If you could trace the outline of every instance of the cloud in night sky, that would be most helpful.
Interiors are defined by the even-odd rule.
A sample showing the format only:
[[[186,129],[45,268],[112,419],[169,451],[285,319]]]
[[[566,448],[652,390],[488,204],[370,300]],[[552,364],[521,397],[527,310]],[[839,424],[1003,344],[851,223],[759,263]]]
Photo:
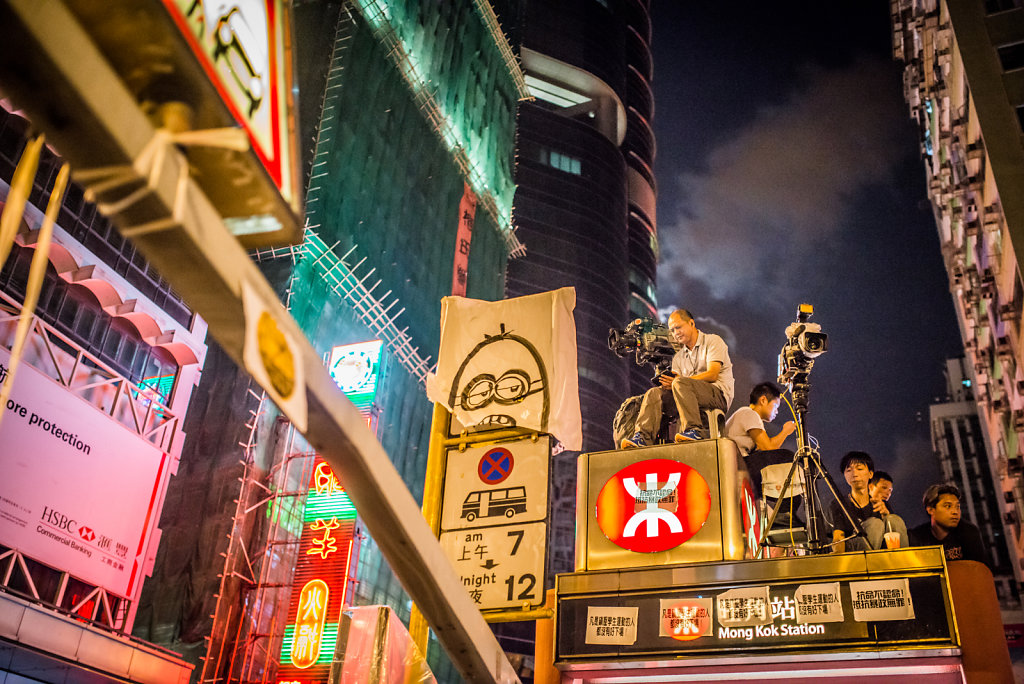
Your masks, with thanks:
[[[687,172],[666,183],[661,192],[676,192],[675,212],[660,217],[659,228],[663,258],[659,270],[659,292],[662,302],[685,301],[696,281],[712,298],[763,302],[766,298],[792,300],[787,272],[819,250],[843,228],[855,193],[869,183],[886,183],[906,149],[896,144],[907,112],[892,87],[892,66],[879,59],[862,58],[844,70],[808,70],[801,86],[781,105],[761,110],[728,140],[711,151],[701,172]]]

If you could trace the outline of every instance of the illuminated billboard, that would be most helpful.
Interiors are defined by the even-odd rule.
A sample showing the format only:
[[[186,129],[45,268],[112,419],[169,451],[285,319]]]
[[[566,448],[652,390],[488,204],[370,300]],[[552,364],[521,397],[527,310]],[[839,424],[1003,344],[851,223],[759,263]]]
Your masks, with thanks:
[[[27,364],[21,365],[0,426],[0,443],[4,444],[0,467],[0,544],[19,550],[26,555],[108,591],[134,600],[140,588],[147,549],[158,512],[159,490],[171,457]],[[7,350],[0,348],[0,376],[6,376],[10,356]]]
[[[307,684],[327,681],[334,654],[341,613],[347,601],[348,575],[358,553],[355,529],[356,510],[327,463],[317,458],[310,481],[294,578],[278,672],[278,682],[300,682]]]
[[[368,415],[375,398],[381,372],[382,341],[377,340],[366,342],[336,346],[332,349],[328,362],[328,370],[331,376],[346,395],[364,415]]]

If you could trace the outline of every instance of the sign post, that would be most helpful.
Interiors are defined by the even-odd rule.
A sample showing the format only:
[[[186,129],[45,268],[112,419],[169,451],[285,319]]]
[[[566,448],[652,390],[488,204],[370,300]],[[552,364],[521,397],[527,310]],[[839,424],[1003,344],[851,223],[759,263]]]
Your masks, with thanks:
[[[534,435],[516,441],[450,450],[447,454],[442,504],[440,541],[471,597],[482,611],[539,608],[545,601],[543,592],[548,500],[548,443]]]
[[[553,617],[553,610],[544,606],[544,574],[546,555],[548,465],[550,460],[549,436],[522,428],[506,428],[451,436],[451,414],[440,404],[435,403],[422,507],[424,518],[441,543],[461,582],[488,622],[530,620]],[[408,631],[424,656],[428,646],[428,625],[414,603]]]

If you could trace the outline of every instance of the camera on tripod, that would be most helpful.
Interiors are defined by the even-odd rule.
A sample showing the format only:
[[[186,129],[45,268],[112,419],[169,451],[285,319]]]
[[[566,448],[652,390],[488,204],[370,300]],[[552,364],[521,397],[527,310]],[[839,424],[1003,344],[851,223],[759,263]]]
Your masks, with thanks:
[[[637,318],[621,329],[609,329],[608,347],[620,357],[635,354],[637,365],[651,364],[655,370],[655,377],[670,369],[676,349],[667,326],[652,319],[644,318]]]
[[[787,340],[780,352],[778,362],[778,383],[786,385],[792,385],[806,383],[807,377],[814,363],[814,359],[828,350],[828,335],[822,332],[820,325],[807,322],[813,314],[813,306],[809,304],[801,304],[798,309],[797,319],[786,328]]]

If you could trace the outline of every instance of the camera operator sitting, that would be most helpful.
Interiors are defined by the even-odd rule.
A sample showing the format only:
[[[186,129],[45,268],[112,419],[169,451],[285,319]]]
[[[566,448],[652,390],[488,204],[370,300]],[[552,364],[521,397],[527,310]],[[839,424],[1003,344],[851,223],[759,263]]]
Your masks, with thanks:
[[[733,372],[727,346],[720,336],[698,330],[692,314],[684,309],[678,309],[670,315],[668,328],[675,342],[682,346],[673,357],[671,371],[658,376],[659,384],[646,392],[641,403],[634,436],[622,440],[620,448],[642,447],[652,443],[660,428],[665,395],[671,393],[679,414],[679,431],[675,438],[676,443],[702,439],[702,412],[708,409],[727,410],[732,401],[734,390]]]
[[[781,389],[773,382],[764,382],[755,386],[750,392],[749,405],[739,409],[726,421],[725,436],[733,440],[737,445],[744,458],[757,494],[761,496],[762,469],[772,465],[788,465],[792,462],[794,454],[789,450],[781,448],[788,437],[796,431],[795,421],[787,421],[775,436],[769,436],[764,425],[774,420],[777,416],[781,401]]]

